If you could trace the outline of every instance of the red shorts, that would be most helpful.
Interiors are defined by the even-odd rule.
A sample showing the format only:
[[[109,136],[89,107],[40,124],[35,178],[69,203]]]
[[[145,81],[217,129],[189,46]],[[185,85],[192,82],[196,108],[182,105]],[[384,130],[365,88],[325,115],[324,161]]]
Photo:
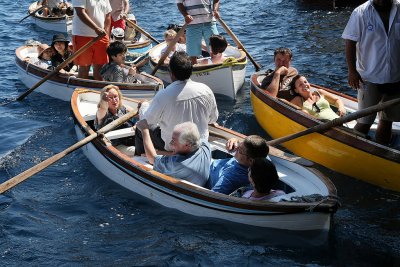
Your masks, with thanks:
[[[118,28],[118,27],[123,29],[124,31],[126,27],[125,21],[124,19],[120,19],[116,21],[113,21],[112,17],[111,20],[111,29],[114,28]]]
[[[109,39],[108,35],[106,35],[90,47],[74,60],[74,63],[79,66],[89,66],[93,64],[102,65],[108,63],[108,56],[106,50],[109,44]],[[72,38],[74,50],[74,53],[86,44],[91,41],[94,37],[77,36],[75,34]]]

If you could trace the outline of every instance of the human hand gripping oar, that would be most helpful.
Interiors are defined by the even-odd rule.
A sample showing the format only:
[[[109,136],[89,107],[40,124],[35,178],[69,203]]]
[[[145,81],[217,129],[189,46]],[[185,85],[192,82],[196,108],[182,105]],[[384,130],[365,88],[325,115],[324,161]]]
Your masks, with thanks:
[[[47,159],[25,171],[14,177],[0,184],[0,194],[8,190],[18,184],[24,181],[33,175],[44,169],[70,153],[85,145],[90,142],[94,139],[112,130],[130,119],[137,114],[138,110],[137,109],[128,113],[114,121],[105,126],[96,132],[90,135],[71,146],[65,150]]]
[[[104,33],[99,35],[86,44],[73,54],[64,61],[51,72],[49,73],[41,80],[28,90],[19,96],[17,99],[19,101],[23,100],[25,97],[41,85],[46,81],[57,74],[58,72],[66,66],[77,57],[87,50],[90,47],[99,40],[106,34]]]
[[[31,16],[40,11],[46,7],[48,6],[46,5],[44,5],[40,7],[30,13],[19,21],[19,23],[20,23],[27,18]]]
[[[161,57],[151,73],[151,75],[155,75],[155,74],[160,66],[164,63],[165,59],[167,58],[169,54],[172,50],[175,45],[178,41],[181,36],[183,36],[187,26],[186,22],[178,32],[174,39],[169,43],[167,48],[163,55]]]
[[[147,37],[158,44],[161,44],[159,43],[161,42],[156,39],[142,28],[135,23],[131,20],[127,18],[125,18],[125,21],[132,27],[139,31]]]
[[[260,70],[262,66],[258,64],[244,47],[240,40],[238,38],[226,24],[221,18],[217,18],[221,25],[228,34],[236,44],[240,50],[241,49],[242,49],[253,64],[257,72],[258,71]]]
[[[303,131],[286,136],[269,141],[267,143],[272,146],[280,144],[300,137],[308,134],[317,132],[321,133],[326,131],[333,127],[341,125],[344,123],[354,120],[382,110],[389,107],[400,103],[400,98],[397,99],[389,100],[367,108],[354,112],[345,116],[334,119],[334,120],[323,123],[307,129]]]

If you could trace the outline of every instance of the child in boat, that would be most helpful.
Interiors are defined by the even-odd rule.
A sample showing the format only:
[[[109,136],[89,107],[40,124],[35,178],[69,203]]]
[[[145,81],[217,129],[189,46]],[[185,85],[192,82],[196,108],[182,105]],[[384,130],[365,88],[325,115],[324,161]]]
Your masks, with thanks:
[[[318,89],[312,90],[311,87],[305,76],[297,75],[291,81],[290,87],[297,96],[293,98],[290,102],[302,108],[302,111],[315,117],[321,120],[332,120],[346,114],[346,110],[342,101],[336,96],[322,89]],[[330,105],[335,105],[338,109],[338,113],[335,113],[332,109]]]
[[[55,54],[55,50],[54,52],[53,48],[46,44],[41,44],[37,46],[38,56],[37,58],[27,58],[27,59],[30,63],[45,69],[50,69],[50,70],[54,68],[52,65],[51,61],[51,57]]]
[[[161,50],[161,56],[164,55],[170,44],[176,36],[178,34],[172,29],[171,29],[164,32],[164,39],[167,45],[166,47]],[[163,63],[168,64],[170,56],[171,57],[175,51],[180,52],[185,52],[186,50],[186,44],[176,43],[170,52],[168,56]]]
[[[56,53],[51,57],[52,66],[56,67],[63,63],[64,61],[72,55],[72,51],[69,48],[69,40],[65,38],[66,37],[62,34],[57,34],[53,36],[53,38],[51,46],[54,50]],[[74,64],[73,61],[70,62],[59,72],[64,73],[76,70],[76,68],[74,68]]]
[[[127,52],[127,48],[125,44],[119,41],[116,41],[111,43],[107,49],[107,53],[110,61],[102,67],[100,73],[102,77],[105,81],[125,83],[141,83],[135,78],[136,70],[136,66],[125,66],[125,56]]]
[[[226,49],[228,45],[228,44],[225,38],[221,35],[212,35],[210,38],[209,42],[210,48],[210,58],[205,58],[201,60],[198,60],[199,64],[219,64],[224,62],[226,58],[224,54],[223,53]]]
[[[250,183],[252,187],[244,187],[240,188],[230,195],[245,198],[252,200],[270,200],[271,198],[285,194],[285,192],[280,190],[273,190],[273,188],[276,184],[278,182],[279,178],[275,165],[271,161],[266,158],[255,158],[252,164],[248,170],[248,178]]]

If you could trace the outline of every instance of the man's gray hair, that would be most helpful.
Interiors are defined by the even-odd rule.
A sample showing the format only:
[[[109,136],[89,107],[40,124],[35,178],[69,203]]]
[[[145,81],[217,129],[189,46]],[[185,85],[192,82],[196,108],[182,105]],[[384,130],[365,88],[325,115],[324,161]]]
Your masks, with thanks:
[[[179,136],[179,140],[178,140],[180,144],[189,144],[192,148],[192,152],[200,147],[200,134],[197,125],[192,122],[188,121],[177,125],[174,127],[174,131],[180,132]]]

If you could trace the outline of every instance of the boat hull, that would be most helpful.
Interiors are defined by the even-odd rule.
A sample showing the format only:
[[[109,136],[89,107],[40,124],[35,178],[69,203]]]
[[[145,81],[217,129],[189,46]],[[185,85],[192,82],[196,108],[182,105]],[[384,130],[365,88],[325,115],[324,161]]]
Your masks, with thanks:
[[[235,99],[238,91],[243,87],[245,79],[247,60],[244,54],[240,51],[232,47],[229,47],[228,50],[233,50],[232,55],[235,51],[238,55],[238,60],[234,62],[223,64],[195,65],[193,69],[193,73],[191,77],[192,80],[203,83],[209,86],[215,95],[220,95]],[[153,71],[157,63],[153,58],[157,58],[161,53],[161,50],[165,47],[165,43],[161,43],[150,50],[150,66]],[[165,82],[168,83],[172,83],[170,75],[167,65],[163,65],[158,70],[155,75]]]
[[[338,172],[390,190],[400,191],[400,156],[399,151],[376,143],[354,134],[341,128],[334,128],[323,134],[317,133],[309,134],[284,143],[282,145],[297,155],[313,161],[326,167]],[[321,123],[277,99],[271,97],[263,92],[263,90],[257,87],[253,75],[251,79],[251,86],[250,97],[256,119],[263,129],[274,139],[296,133],[317,125]]]
[[[105,144],[102,140],[96,139],[83,147],[83,152],[94,166],[108,178],[131,191],[143,196],[164,206],[175,209],[194,216],[214,218],[241,224],[267,228],[281,229],[297,231],[325,231],[329,230],[332,215],[337,209],[336,189],[333,184],[326,178],[312,169],[306,168],[280,157],[273,151],[277,150],[272,148],[271,160],[276,164],[278,171],[287,184],[297,190],[285,196],[289,198],[295,195],[307,195],[317,192],[324,196],[333,196],[325,203],[303,203],[252,201],[216,193],[188,182],[164,175],[152,170],[151,166],[145,164],[136,157],[132,158],[125,155],[112,146]],[[75,129],[78,139],[82,139],[93,133],[86,121],[93,119],[95,106],[97,98],[84,104],[82,98],[78,98],[79,90],[76,90],[73,95],[71,105],[75,121]],[[227,137],[243,138],[244,136],[224,128],[211,126],[210,135],[221,134]],[[83,94],[91,94],[83,90]],[[85,114],[85,120],[80,114]],[[104,135],[109,138],[108,134]]]

